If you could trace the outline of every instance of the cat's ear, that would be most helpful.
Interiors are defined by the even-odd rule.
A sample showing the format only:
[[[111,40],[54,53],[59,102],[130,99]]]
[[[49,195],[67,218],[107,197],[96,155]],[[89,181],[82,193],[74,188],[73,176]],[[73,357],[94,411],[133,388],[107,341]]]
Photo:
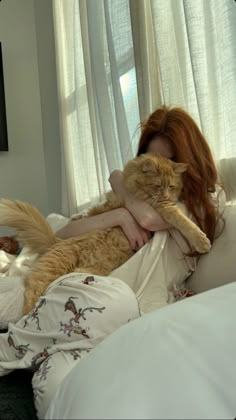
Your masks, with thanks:
[[[146,173],[147,172],[154,172],[156,171],[156,167],[154,162],[151,159],[145,158],[142,164],[142,172]]]
[[[174,161],[174,172],[178,174],[184,173],[187,169],[188,168],[188,164],[186,163],[175,163]]]

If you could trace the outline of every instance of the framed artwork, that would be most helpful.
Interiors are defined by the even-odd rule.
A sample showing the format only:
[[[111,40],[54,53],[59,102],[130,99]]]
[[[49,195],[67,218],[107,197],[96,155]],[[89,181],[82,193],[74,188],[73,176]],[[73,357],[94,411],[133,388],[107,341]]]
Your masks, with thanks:
[[[6,115],[5,98],[4,81],[3,68],[2,53],[1,42],[0,44],[0,152],[3,151],[8,151],[8,145],[7,124]]]

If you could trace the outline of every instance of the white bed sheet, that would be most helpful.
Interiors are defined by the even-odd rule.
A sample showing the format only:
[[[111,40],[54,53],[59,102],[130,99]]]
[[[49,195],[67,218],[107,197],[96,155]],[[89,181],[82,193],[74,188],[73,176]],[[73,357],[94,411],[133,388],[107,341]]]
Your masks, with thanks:
[[[191,419],[223,419],[236,417],[236,308],[236,282],[162,308],[122,327],[99,345],[70,372],[58,389],[46,415],[46,419]]]

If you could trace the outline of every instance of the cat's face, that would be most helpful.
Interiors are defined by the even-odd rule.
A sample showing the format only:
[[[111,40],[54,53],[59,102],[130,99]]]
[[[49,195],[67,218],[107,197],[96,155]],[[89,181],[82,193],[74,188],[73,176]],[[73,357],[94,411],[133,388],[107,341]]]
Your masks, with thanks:
[[[181,193],[183,185],[181,175],[187,168],[187,164],[173,162],[157,154],[151,153],[146,153],[128,162],[124,169],[124,179],[125,187],[138,198],[151,202],[158,201],[158,202],[165,201],[177,201]]]

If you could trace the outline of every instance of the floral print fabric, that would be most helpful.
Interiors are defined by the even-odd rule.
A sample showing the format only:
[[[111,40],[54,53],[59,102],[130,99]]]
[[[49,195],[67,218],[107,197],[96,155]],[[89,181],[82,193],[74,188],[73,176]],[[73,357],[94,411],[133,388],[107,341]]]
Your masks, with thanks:
[[[23,317],[15,324],[10,324],[8,332],[0,336],[0,376],[5,375],[15,369],[26,368],[33,370],[34,374],[32,382],[36,407],[39,418],[43,417],[50,401],[58,386],[71,369],[99,343],[112,332],[128,322],[140,316],[138,303],[134,293],[124,282],[115,278],[97,276],[84,273],[71,273],[60,278],[50,285],[45,295],[40,298],[36,306],[28,315]]]

